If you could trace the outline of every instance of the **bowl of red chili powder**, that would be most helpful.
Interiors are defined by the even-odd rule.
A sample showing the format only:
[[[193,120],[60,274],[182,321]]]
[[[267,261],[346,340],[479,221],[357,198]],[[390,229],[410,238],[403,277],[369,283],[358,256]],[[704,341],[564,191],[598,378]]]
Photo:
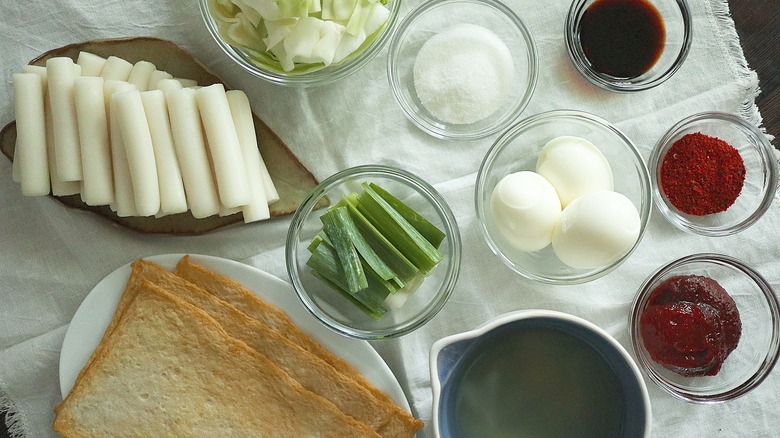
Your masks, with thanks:
[[[660,212],[675,226],[685,231],[708,236],[725,236],[744,230],[757,221],[769,208],[778,186],[778,165],[773,148],[763,133],[742,118],[728,113],[706,112],[690,116],[675,124],[659,141],[648,162],[653,183],[653,197]]]
[[[639,366],[648,377],[671,395],[687,401],[704,403],[721,402],[742,396],[759,385],[773,369],[780,353],[780,305],[769,283],[755,270],[740,260],[720,254],[702,253],[684,257],[669,263],[650,275],[641,287],[634,300],[629,324],[633,349]]]

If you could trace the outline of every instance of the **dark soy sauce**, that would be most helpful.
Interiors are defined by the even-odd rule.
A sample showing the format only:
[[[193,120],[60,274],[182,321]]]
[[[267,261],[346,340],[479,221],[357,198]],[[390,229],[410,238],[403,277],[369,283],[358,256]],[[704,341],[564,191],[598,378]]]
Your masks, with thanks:
[[[596,0],[584,13],[581,19],[579,37],[585,55],[595,70],[619,78],[632,78],[637,77],[648,71],[659,59],[665,45],[665,28],[660,12],[647,0]]]

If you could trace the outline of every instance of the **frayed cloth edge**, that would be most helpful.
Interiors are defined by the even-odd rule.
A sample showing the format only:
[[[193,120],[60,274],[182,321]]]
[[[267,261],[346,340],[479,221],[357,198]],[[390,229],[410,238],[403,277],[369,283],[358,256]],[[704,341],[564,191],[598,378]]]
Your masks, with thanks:
[[[755,102],[761,91],[758,78],[756,72],[751,69],[745,57],[734,22],[732,18],[727,0],[711,0],[707,3],[712,7],[710,17],[719,24],[713,27],[720,30],[718,39],[729,55],[729,63],[737,79],[747,90],[747,98],[740,104],[739,115],[756,126],[772,141],[774,137],[768,134],[762,124],[763,120],[758,107]]]
[[[0,382],[0,412],[4,412],[6,415],[0,415],[0,420],[5,422],[10,438],[24,438],[28,436],[26,432],[27,428],[26,423],[21,412],[17,409],[16,405],[7,394],[3,392],[5,388],[1,380]]]

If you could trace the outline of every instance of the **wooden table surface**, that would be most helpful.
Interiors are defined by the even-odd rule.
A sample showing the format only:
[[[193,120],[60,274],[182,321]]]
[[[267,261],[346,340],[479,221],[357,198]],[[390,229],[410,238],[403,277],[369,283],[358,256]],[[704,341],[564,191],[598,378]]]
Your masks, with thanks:
[[[729,0],[732,16],[739,35],[745,56],[751,68],[757,72],[762,92],[756,100],[763,117],[763,125],[768,133],[777,138],[772,142],[774,146],[780,148],[780,0]],[[8,438],[8,433],[4,421],[0,421],[0,438]],[[5,413],[0,411],[0,420],[5,420]]]
[[[768,133],[777,137],[773,142],[774,146],[780,148],[780,0],[729,0],[730,7],[737,31],[740,37],[745,56],[750,66],[757,72],[762,92],[756,100],[763,117],[763,124]]]

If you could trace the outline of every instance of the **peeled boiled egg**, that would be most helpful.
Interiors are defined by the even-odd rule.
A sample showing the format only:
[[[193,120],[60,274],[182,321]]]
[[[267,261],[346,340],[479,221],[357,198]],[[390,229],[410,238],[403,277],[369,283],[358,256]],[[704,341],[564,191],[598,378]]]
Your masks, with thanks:
[[[522,251],[536,251],[544,248],[551,243],[553,229],[561,213],[561,205],[554,187],[543,176],[531,171],[522,171],[507,175],[501,179],[492,192],[490,207],[495,225],[510,245]]]
[[[557,257],[565,264],[577,269],[592,269],[606,266],[616,261],[629,252],[639,237],[640,229],[640,218],[636,207],[625,195],[610,191],[602,191],[586,194],[576,199],[564,208],[552,234],[552,247]]]
[[[555,187],[564,208],[577,198],[585,194],[598,191],[613,191],[613,175],[608,161],[597,147],[584,138],[573,136],[560,136],[549,141],[542,149],[536,163],[536,172],[543,176]]]

